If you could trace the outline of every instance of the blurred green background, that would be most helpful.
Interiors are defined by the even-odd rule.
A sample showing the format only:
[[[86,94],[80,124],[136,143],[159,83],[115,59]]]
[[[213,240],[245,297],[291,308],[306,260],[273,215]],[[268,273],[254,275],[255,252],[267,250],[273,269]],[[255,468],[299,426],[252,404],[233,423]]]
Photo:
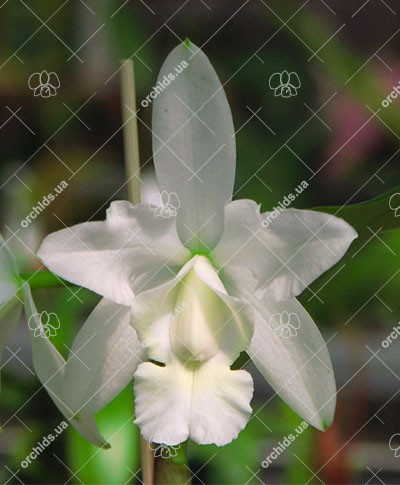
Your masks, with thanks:
[[[295,208],[358,203],[399,186],[400,101],[395,99],[386,109],[381,103],[400,80],[400,7],[394,0],[289,2],[256,0],[233,2],[225,0],[146,1],[142,0],[5,0],[0,6],[0,210],[1,232],[17,256],[23,271],[33,271],[40,265],[33,254],[46,233],[90,219],[102,219],[111,200],[125,198],[118,59],[131,57],[135,64],[138,103],[146,97],[155,84],[158,70],[169,51],[187,36],[207,53],[225,86],[237,132],[238,159],[235,198],[251,198],[261,203],[264,210],[272,208],[305,179],[310,185],[295,201]],[[400,464],[387,444],[391,436],[400,431],[399,406],[400,340],[384,350],[380,344],[399,320],[400,300],[399,262],[400,236],[396,231],[383,234],[378,218],[361,248],[351,250],[347,258],[300,297],[328,341],[339,389],[336,419],[330,431],[322,434],[309,428],[265,470],[261,463],[302,421],[277,398],[251,365],[247,367],[255,379],[254,416],[236,441],[222,449],[189,443],[188,454],[194,483],[217,484],[400,483]],[[32,374],[27,331],[22,323],[3,356],[0,420],[3,426],[0,436],[0,483],[105,484],[140,483],[140,464],[131,385],[98,416],[101,430],[113,446],[110,451],[99,451],[69,428],[25,469],[20,464],[38,442],[57,427],[63,419]],[[57,312],[62,326],[54,340],[63,355],[99,298],[85,290],[54,289],[34,291],[38,309]],[[144,196],[152,191],[151,112],[151,106],[138,112]],[[27,82],[33,73],[45,70],[56,73],[60,82],[56,95],[48,98],[34,95]],[[275,97],[268,78],[285,70],[297,73],[302,85],[291,98]],[[69,184],[62,194],[25,229],[20,224],[34,205],[64,180]]]

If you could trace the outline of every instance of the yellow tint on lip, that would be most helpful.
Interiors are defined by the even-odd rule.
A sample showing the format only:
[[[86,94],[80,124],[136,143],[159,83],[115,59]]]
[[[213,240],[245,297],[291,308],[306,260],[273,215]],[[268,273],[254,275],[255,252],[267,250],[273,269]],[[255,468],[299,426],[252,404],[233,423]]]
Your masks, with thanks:
[[[232,316],[231,312],[218,295],[214,292],[200,279],[195,270],[191,270],[180,282],[176,297],[172,324],[170,328],[170,339],[173,352],[185,361],[205,361],[214,356],[219,350],[219,342],[221,335],[220,329]]]

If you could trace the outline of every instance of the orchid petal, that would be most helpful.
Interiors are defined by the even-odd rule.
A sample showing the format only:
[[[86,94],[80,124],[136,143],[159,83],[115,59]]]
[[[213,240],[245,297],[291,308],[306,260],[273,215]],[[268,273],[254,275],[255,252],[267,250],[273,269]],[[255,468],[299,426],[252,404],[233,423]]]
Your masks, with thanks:
[[[106,221],[84,223],[52,233],[44,239],[38,251],[38,256],[50,270],[73,283],[86,287],[110,300],[120,304],[131,305],[135,293],[156,286],[172,277],[188,258],[189,253],[181,244],[176,233],[174,220],[156,218],[149,207],[142,205],[134,206],[126,201],[116,201],[108,208]]]
[[[146,348],[148,357],[158,362],[166,362],[170,354],[170,326],[171,322],[174,317],[174,310],[177,286],[194,265],[192,259],[183,267],[176,277],[165,283],[153,289],[143,292],[136,297],[132,305],[132,324],[136,331],[140,341]]]
[[[175,209],[179,209],[180,207],[180,202],[177,194],[173,192],[169,194],[168,203],[168,205]]]
[[[23,306],[17,298],[18,297],[13,297],[8,303],[4,303],[0,308],[0,370],[3,366],[1,365],[3,352],[9,342],[11,337],[18,325],[20,321],[21,313]]]
[[[317,327],[311,317],[296,299],[283,302],[278,302],[271,299],[262,302],[256,297],[250,297],[256,313],[255,330],[248,352],[253,362],[278,395],[298,414],[313,426],[321,430],[327,429],[333,421],[336,401],[336,389],[334,375],[328,351],[325,343]],[[276,327],[275,315],[290,311],[290,316],[296,315],[301,326],[290,332],[290,328]],[[289,330],[284,332],[279,330]]]
[[[8,248],[5,239],[0,235],[0,364],[2,354],[20,320],[20,316],[22,308],[22,303],[17,294],[20,287],[20,283],[18,271],[16,263],[12,253]]]
[[[3,237],[0,234],[0,306],[9,302],[9,300],[15,296],[19,289],[19,275],[17,265],[14,257],[10,250],[8,249],[7,244]]]
[[[0,363],[1,361],[1,355],[4,348],[6,346],[10,339],[20,320],[20,316],[23,306],[17,298],[12,298],[9,302],[2,305],[0,309]]]
[[[179,360],[173,360],[163,367],[150,363],[141,364],[136,371],[134,384],[135,394],[135,410],[137,418],[134,422],[140,426],[142,435],[146,440],[169,445],[176,445],[190,438],[200,444],[215,444],[223,446],[231,442],[245,426],[251,414],[250,402],[253,394],[253,383],[250,374],[243,370],[231,371],[229,365],[220,355],[203,363],[182,364]]]
[[[162,196],[163,195],[158,192],[153,192],[149,198],[148,203],[150,207],[154,208],[158,208],[162,206],[163,205]]]
[[[235,144],[234,129],[230,109],[223,88],[217,75],[205,54],[192,43],[178,45],[168,56],[159,73],[157,86],[169,84],[157,96],[153,104],[153,148],[155,168],[160,190],[177,193],[180,207],[177,213],[177,228],[180,239],[185,246],[194,251],[199,250],[207,251],[216,244],[222,235],[224,222],[224,205],[232,199],[235,170]],[[181,72],[177,72],[180,66]]]
[[[62,414],[66,417],[82,436],[95,445],[101,447],[110,447],[101,435],[93,416],[85,414],[84,410],[76,415],[68,404],[64,399],[63,390],[63,382],[66,362],[45,334],[44,332],[40,332],[36,337],[33,328],[36,323],[36,328],[40,329],[41,325],[40,318],[31,295],[31,291],[27,282],[22,288],[27,319],[31,323],[30,330],[33,364],[36,374],[42,385],[46,390]]]
[[[175,278],[156,288],[140,294],[134,301],[132,307],[132,323],[138,334],[140,341],[146,346],[149,358],[159,362],[167,362],[171,351],[171,341],[180,343],[189,350],[188,342],[193,342],[193,346],[200,350],[207,342],[209,346],[208,350],[223,353],[232,363],[242,351],[246,349],[250,343],[253,332],[253,313],[248,304],[227,294],[223,285],[211,263],[203,256],[194,256],[182,269]],[[191,302],[192,298],[202,300]],[[191,279],[190,283],[187,279],[189,275]],[[200,315],[192,313],[198,311]],[[177,323],[182,319],[181,324]]]
[[[218,267],[222,268],[221,273],[231,280],[239,293],[242,279],[247,276],[252,279],[253,291],[271,291],[277,300],[286,300],[298,295],[313,281],[342,258],[357,234],[353,228],[344,220],[328,214],[307,210],[287,209],[280,212],[275,218],[271,218],[270,213],[260,214],[259,207],[254,201],[245,200],[231,202],[226,208],[225,231],[220,242],[210,255]],[[270,221],[268,227],[264,227],[269,216]]]
[[[66,364],[63,388],[63,394],[71,409],[78,413],[82,408],[87,415],[93,415],[104,407],[125,388],[128,383],[133,379],[133,375],[138,365],[145,357],[144,349],[138,340],[136,333],[130,323],[130,308],[102,299],[87,319],[77,336],[73,344]]]

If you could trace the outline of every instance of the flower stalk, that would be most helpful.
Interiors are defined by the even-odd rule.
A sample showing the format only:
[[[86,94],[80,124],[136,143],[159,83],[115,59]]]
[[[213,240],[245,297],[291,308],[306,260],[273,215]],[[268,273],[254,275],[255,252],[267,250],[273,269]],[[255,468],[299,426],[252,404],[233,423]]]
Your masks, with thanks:
[[[155,484],[172,485],[189,485],[191,482],[191,472],[187,465],[186,451],[187,445],[185,441],[177,451],[175,456],[171,455],[170,457],[160,457],[156,459],[155,474]]]

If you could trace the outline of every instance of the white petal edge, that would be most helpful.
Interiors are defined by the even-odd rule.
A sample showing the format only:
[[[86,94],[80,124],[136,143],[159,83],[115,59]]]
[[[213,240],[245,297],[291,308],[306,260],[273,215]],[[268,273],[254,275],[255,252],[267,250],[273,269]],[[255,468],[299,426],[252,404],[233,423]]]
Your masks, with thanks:
[[[320,332],[311,317],[300,303],[295,299],[283,302],[278,302],[271,299],[261,302],[255,296],[251,300],[256,312],[255,331],[248,352],[252,360],[258,369],[279,396],[300,416],[317,429],[326,430],[333,421],[336,402],[336,388],[334,375],[330,358],[326,345]],[[270,324],[275,314],[284,312],[295,313],[300,321],[300,328],[296,329],[297,334],[287,338],[280,336],[275,326]]]
[[[7,243],[0,233],[0,312],[2,304],[6,304],[15,296],[19,289],[19,275],[17,265],[14,256],[8,248]]]
[[[93,415],[103,408],[126,387],[131,380],[138,365],[146,359],[144,348],[138,340],[136,333],[130,323],[131,317],[130,307],[119,305],[103,298],[89,316],[74,341],[66,365],[62,392],[64,401],[68,402],[69,407],[79,414],[83,410],[86,415]]]
[[[177,194],[180,206],[177,212],[177,230],[183,245],[194,251],[211,249],[219,240],[223,232],[225,204],[231,200],[234,185],[236,150],[234,128],[230,108],[220,81],[214,69],[205,54],[192,43],[177,45],[168,56],[160,70],[157,85],[165,83],[171,75],[175,77],[158,95],[153,103],[153,156],[160,191]],[[178,75],[175,69],[186,62],[186,66]]]
[[[66,363],[64,359],[47,337],[38,336],[34,337],[34,322],[38,328],[41,325],[39,315],[34,303],[29,285],[25,283],[22,288],[25,309],[27,320],[31,322],[30,329],[33,365],[36,374],[39,380],[50,396],[59,410],[70,422],[79,433],[89,441],[99,447],[108,448],[109,444],[104,440],[99,431],[97,425],[93,416],[88,416],[83,413],[75,416],[73,411],[62,398],[63,394],[62,389]]]
[[[87,222],[52,233],[45,238],[38,250],[37,255],[50,270],[74,284],[83,286],[119,304],[130,305],[135,293],[157,285],[169,279],[189,257],[189,253],[181,244],[177,235],[174,219],[164,219],[155,217],[153,212],[148,206],[140,205],[134,206],[127,201],[113,201],[107,211],[106,221]]]
[[[23,306],[15,296],[15,301],[11,300],[8,305],[4,304],[3,305],[0,310],[0,370],[2,367],[2,357],[4,350],[9,342],[11,337],[18,325],[20,321],[21,314]],[[0,388],[1,386],[1,379],[0,381]]]
[[[147,440],[168,445],[176,445],[190,438],[200,444],[215,444],[221,447],[231,442],[247,424],[252,412],[250,405],[253,393],[253,382],[250,374],[243,370],[232,371],[225,359],[219,355],[197,366],[196,371],[177,360],[173,360],[163,367],[150,363],[141,364],[136,371],[134,380],[136,423],[140,428],[142,436]]]
[[[8,248],[5,239],[0,235],[0,365],[3,351],[10,339],[20,320],[20,316],[22,308],[22,303],[17,294],[21,285],[16,262],[12,253]]]
[[[260,214],[260,208],[255,202],[248,200],[238,200],[226,205],[225,231],[221,240],[211,254],[212,258],[239,292],[242,278],[246,277],[252,286],[253,292],[259,291],[272,292],[276,300],[286,300],[298,295],[313,281],[342,258],[357,235],[356,231],[344,220],[326,213],[308,210],[287,209],[283,211],[264,228],[265,222],[270,213]]]

